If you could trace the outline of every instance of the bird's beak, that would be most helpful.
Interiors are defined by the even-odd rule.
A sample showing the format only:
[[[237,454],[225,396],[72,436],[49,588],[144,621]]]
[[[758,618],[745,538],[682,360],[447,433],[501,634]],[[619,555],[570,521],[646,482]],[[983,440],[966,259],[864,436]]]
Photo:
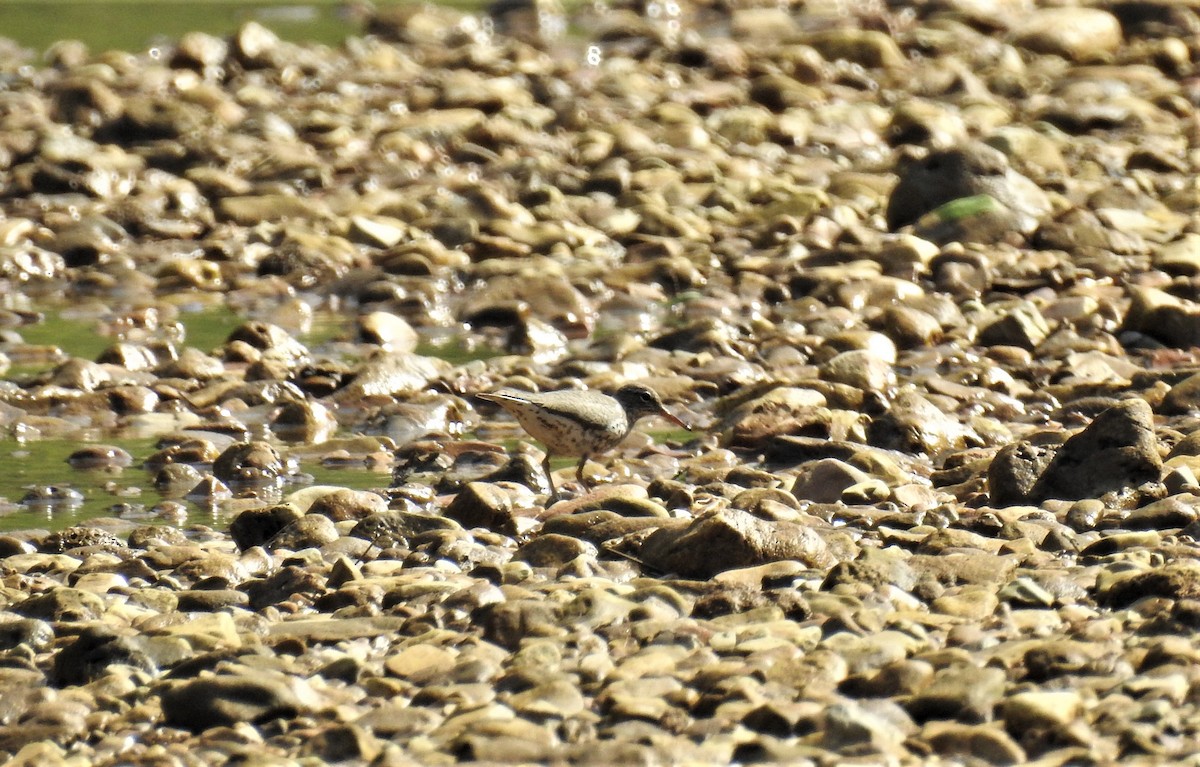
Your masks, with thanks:
[[[671,422],[684,429],[690,431],[693,429],[684,421],[668,411],[665,408],[659,411],[659,415]]]

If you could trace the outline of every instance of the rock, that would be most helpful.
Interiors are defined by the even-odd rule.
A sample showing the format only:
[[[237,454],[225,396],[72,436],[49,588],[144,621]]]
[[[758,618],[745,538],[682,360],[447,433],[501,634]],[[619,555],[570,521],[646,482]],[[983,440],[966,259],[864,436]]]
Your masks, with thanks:
[[[246,607],[249,603],[249,598],[245,592],[228,589],[194,590],[178,591],[176,609],[182,612],[210,612],[237,607]]]
[[[587,702],[578,687],[566,680],[552,680],[515,695],[511,699],[510,704],[514,710],[528,717],[542,718],[568,719],[582,713],[587,707]]]
[[[895,586],[905,591],[911,591],[917,583],[918,575],[909,562],[910,557],[891,547],[886,549],[864,548],[853,561],[841,562],[833,566],[827,574],[822,584],[822,590],[830,590],[839,585],[855,586],[862,585],[874,588],[887,584]]]
[[[868,435],[873,445],[889,449],[923,452],[930,455],[939,455],[951,450],[960,449],[972,438],[972,432],[959,421],[943,411],[918,392],[905,389],[895,395],[887,412],[874,419],[868,427]]]
[[[1022,733],[1032,728],[1067,728],[1076,722],[1083,709],[1083,700],[1076,690],[1063,691],[1029,692],[1015,694],[1006,698],[1000,708],[1000,715],[1004,720],[1006,729],[1018,739]]]
[[[280,39],[270,30],[255,22],[251,21],[242,25],[232,40],[231,51],[243,64],[249,67],[264,67],[273,65],[273,57],[277,52],[280,46]]]
[[[900,181],[890,196],[887,211],[888,228],[893,231],[913,222],[942,205],[955,200],[985,195],[1014,214],[1015,231],[1028,235],[1036,228],[1038,221],[1050,211],[1049,199],[1036,184],[1012,169],[1003,153],[983,144],[970,143],[950,149],[936,151],[902,169]]]
[[[927,686],[933,680],[934,669],[927,662],[904,660],[883,665],[876,673],[848,677],[839,688],[851,697],[873,697],[910,696]]]
[[[92,445],[72,452],[67,459],[67,463],[74,469],[120,469],[130,466],[133,460],[131,454],[118,446]]]
[[[482,627],[486,639],[510,650],[518,647],[523,639],[530,637],[550,637],[561,636],[567,630],[560,625],[561,610],[558,606],[542,601],[528,599],[484,605],[474,612],[473,620]]]
[[[1015,306],[1004,309],[998,319],[982,329],[979,338],[980,343],[987,346],[1006,345],[1033,350],[1045,340],[1051,331],[1047,322],[1035,305],[1025,302]]]
[[[928,723],[920,735],[940,754],[967,756],[992,765],[1017,765],[1027,763],[1027,754],[1001,727],[989,724],[968,725],[939,721]]]
[[[1156,267],[1168,273],[1189,276],[1200,274],[1200,234],[1188,232],[1179,239],[1162,245],[1153,253],[1153,262]]]
[[[359,335],[367,343],[377,344],[391,350],[410,352],[415,351],[418,341],[417,333],[408,322],[401,317],[387,312],[377,311],[360,316],[357,321]]]
[[[340,536],[333,520],[326,516],[310,513],[292,522],[263,545],[273,548],[281,548],[295,550],[311,547],[316,548],[338,540]]]
[[[355,761],[370,763],[381,753],[381,744],[370,732],[355,724],[330,725],[304,744],[303,752],[315,756],[328,763]]]
[[[110,665],[119,664],[130,666],[152,673],[156,671],[155,665],[131,638],[120,635],[112,629],[104,626],[89,626],[55,655],[53,667],[48,675],[49,682],[56,687],[85,685],[102,677]]]
[[[293,507],[286,505],[279,505],[270,507],[246,510],[237,515],[230,524],[230,534],[240,550],[244,551],[252,547],[266,544],[286,528],[300,520],[304,516]]]
[[[1176,528],[1184,528],[1195,522],[1200,515],[1196,507],[1196,501],[1200,500],[1196,496],[1183,493],[1154,502],[1132,511],[1125,517],[1123,526],[1131,530],[1166,530]]]
[[[320,575],[295,566],[286,566],[271,574],[266,578],[252,581],[244,585],[244,590],[249,598],[251,610],[259,610],[268,606],[278,605],[282,602],[298,594],[309,598],[324,591],[326,582]]]
[[[792,492],[798,498],[819,503],[831,503],[841,500],[843,492],[856,485],[868,483],[873,479],[864,472],[850,465],[832,458],[827,458],[805,464],[797,478]]]
[[[444,511],[445,516],[461,524],[467,528],[483,528],[509,535],[517,534],[519,528],[517,520],[513,513],[512,502],[508,494],[495,485],[481,482],[470,482],[456,495],[454,499]]]
[[[680,526],[681,520],[667,520],[655,517],[628,517],[611,511],[599,510],[552,516],[541,527],[541,534],[551,534],[562,535],[596,544],[633,534],[666,526]]]
[[[895,375],[889,362],[868,349],[857,349],[840,353],[823,365],[821,371],[822,379],[848,385],[866,392],[888,392],[895,384]]]
[[[422,533],[439,530],[459,531],[463,527],[453,520],[445,517],[402,511],[386,511],[373,514],[365,518],[351,529],[350,536],[368,540],[379,546],[407,545],[409,539]]]
[[[978,194],[945,202],[919,217],[911,226],[914,235],[939,245],[949,245],[953,243],[970,243],[1001,244],[1016,241],[1035,226],[1034,220],[1012,209],[988,194]],[[966,292],[953,283],[966,283],[967,279],[955,278],[950,270],[956,267],[962,270],[962,264],[946,266],[949,259],[940,259],[931,265],[941,288],[955,293]],[[979,270],[973,281],[985,283],[988,275],[985,270]],[[985,285],[981,284],[975,290],[981,290]]]
[[[9,608],[14,612],[25,617],[51,621],[90,621],[99,620],[103,614],[105,607],[103,599],[95,594],[77,589],[62,587],[28,597]]]
[[[406,648],[396,655],[391,656],[384,662],[384,666],[391,674],[420,683],[430,683],[442,677],[455,667],[456,654],[444,648],[422,644],[416,644]]]
[[[891,38],[884,33],[872,30],[862,30],[846,28],[816,34],[808,38],[807,42],[820,52],[826,59],[844,59],[855,62],[865,67],[895,69],[902,68],[906,62],[906,58]]]
[[[348,385],[336,391],[335,402],[353,404],[366,398],[381,397],[403,397],[423,390],[430,380],[441,373],[443,366],[439,360],[407,352],[381,349],[363,362]]]
[[[1094,8],[1064,7],[1060,8],[1039,8],[1024,16],[1012,31],[1011,38],[1016,45],[1036,53],[1057,55],[1081,63],[1092,63],[1103,60],[1116,52],[1123,42],[1121,26],[1116,17],[1106,11]]]
[[[329,440],[336,431],[338,426],[336,417],[332,411],[320,402],[305,401],[286,403],[275,413],[270,422],[273,432],[281,439],[300,443],[315,444]]]
[[[217,480],[227,483],[240,483],[253,485],[274,483],[286,473],[286,468],[282,459],[277,450],[270,444],[262,441],[255,441],[235,444],[223,451],[213,463],[213,473]]]
[[[535,567],[559,567],[581,556],[595,558],[597,554],[596,548],[593,544],[563,535],[551,533],[543,533],[536,538],[520,547],[513,555],[513,560],[526,562]]]
[[[836,559],[823,539],[809,528],[790,522],[766,522],[734,508],[703,514],[683,529],[663,528],[650,535],[642,545],[640,555],[644,562],[664,572],[677,573],[686,577],[709,577],[726,570],[785,559],[796,559],[811,567],[824,569],[834,564]]]
[[[1033,502],[1035,486],[1053,459],[1054,451],[1046,447],[1036,446],[1026,442],[1018,442],[1002,447],[988,466],[987,481],[991,504],[1002,507]]]
[[[164,691],[161,698],[164,718],[170,724],[196,733],[214,727],[229,727],[243,723],[258,723],[277,718],[291,718],[313,709],[316,699],[315,695],[302,680],[266,672],[259,672],[251,674],[223,674],[176,683]]]
[[[54,630],[47,621],[27,618],[23,619],[7,620],[0,622],[0,649],[10,650],[22,645],[26,645],[35,651],[45,649],[54,639]]]
[[[1130,290],[1130,305],[1122,326],[1122,330],[1139,332],[1168,345],[1185,348],[1200,345],[1200,304],[1174,296],[1156,288],[1143,286],[1132,286]]]
[[[1168,566],[1145,572],[1123,573],[1110,578],[1099,578],[1094,591],[1098,603],[1119,609],[1127,607],[1141,599],[1152,598],[1162,598],[1175,600],[1196,599],[1200,594],[1200,569],[1186,564]]]
[[[916,728],[902,709],[890,702],[876,701],[836,703],[825,710],[822,746],[832,751],[839,752],[858,747],[866,747],[877,753],[899,753],[903,742]]]
[[[346,488],[339,488],[321,496],[312,502],[308,509],[308,514],[316,514],[325,516],[335,522],[364,519],[372,514],[388,512],[387,501],[379,494],[367,491],[358,491]]]
[[[914,720],[921,722],[936,719],[954,719],[967,723],[983,722],[990,719],[994,708],[1003,697],[1006,676],[1002,670],[994,668],[980,668],[969,666],[956,666],[939,671],[930,685],[909,699],[905,707]]]
[[[1164,414],[1182,414],[1200,410],[1200,373],[1196,373],[1173,385],[1163,398],[1162,403],[1155,409]]]
[[[361,618],[349,618],[334,620],[326,618],[289,621],[272,625],[267,634],[274,640],[290,640],[306,643],[312,642],[331,643],[365,638],[370,639],[394,635],[403,623],[403,619],[392,616],[376,616]]]
[[[187,536],[177,528],[161,525],[146,525],[134,529],[128,535],[128,545],[133,548],[146,549],[153,547],[168,545],[182,546],[187,544]]]
[[[1033,499],[1054,499],[1073,500],[1098,497],[1108,492],[1128,492],[1147,482],[1158,482],[1162,469],[1150,406],[1142,399],[1130,399],[1103,412],[1082,431],[1074,435],[1058,449],[1043,473],[1039,477],[1031,493]]]

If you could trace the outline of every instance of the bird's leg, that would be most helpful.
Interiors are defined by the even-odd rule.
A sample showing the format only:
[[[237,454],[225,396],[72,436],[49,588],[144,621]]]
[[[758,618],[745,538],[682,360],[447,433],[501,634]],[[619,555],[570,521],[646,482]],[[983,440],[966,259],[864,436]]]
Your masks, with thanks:
[[[550,462],[551,456],[548,450],[544,456],[542,466],[550,489],[549,502],[553,503],[557,501],[559,497],[551,472]]]
[[[586,463],[589,457],[589,455],[585,453],[581,458],[577,466],[576,476],[578,481],[585,492],[590,489],[589,488],[588,484],[584,477],[583,471]]]

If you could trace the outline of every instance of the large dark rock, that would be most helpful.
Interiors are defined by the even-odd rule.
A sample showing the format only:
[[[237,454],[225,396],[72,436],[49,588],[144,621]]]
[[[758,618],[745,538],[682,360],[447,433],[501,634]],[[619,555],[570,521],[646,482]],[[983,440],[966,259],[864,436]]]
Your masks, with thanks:
[[[249,597],[251,609],[259,610],[265,607],[278,604],[296,594],[302,594],[310,596],[323,593],[325,589],[325,580],[313,572],[294,566],[286,566],[270,574],[267,578],[249,581],[243,588]]]
[[[361,520],[373,514],[386,512],[388,508],[387,500],[377,493],[346,488],[339,488],[316,499],[308,509],[308,513],[322,515],[334,521]]]
[[[155,671],[155,664],[130,638],[122,636],[107,626],[89,626],[82,631],[74,641],[64,647],[55,656],[49,679],[51,684],[58,687],[87,684],[101,677],[109,665],[119,664],[131,666],[147,671]]]
[[[467,528],[482,528],[509,535],[517,534],[517,525],[514,517],[512,500],[504,490],[495,485],[482,482],[469,482],[457,495],[445,510],[445,516],[458,522]]]
[[[931,684],[906,702],[905,708],[913,719],[922,722],[937,719],[953,719],[969,723],[990,721],[994,707],[1004,696],[1006,677],[1003,670],[991,667],[978,668],[972,665],[961,665],[946,668],[938,672]]]
[[[46,621],[29,618],[6,620],[0,623],[0,651],[6,651],[24,645],[35,650],[41,650],[46,648],[54,641],[55,635],[53,627]]]
[[[1040,476],[1031,493],[1034,502],[1050,499],[1073,500],[1098,497],[1108,492],[1130,490],[1148,482],[1160,480],[1162,465],[1153,428],[1153,416],[1149,405],[1141,399],[1130,399],[1100,414],[1088,427],[1073,436],[1058,449],[1046,470]]]
[[[254,546],[264,545],[290,525],[303,517],[302,513],[290,506],[280,505],[269,507],[246,510],[237,515],[230,524],[230,534],[239,549],[243,551]]]
[[[22,616],[50,621],[86,621],[99,620],[105,612],[105,606],[102,598],[90,592],[72,588],[60,587],[38,594],[32,595],[9,608],[12,612]]]
[[[1049,448],[1023,441],[1004,446],[996,455],[988,467],[987,476],[991,505],[998,507],[1017,505],[1030,502],[1033,490],[1039,478],[1049,465],[1054,454]]]
[[[259,723],[276,718],[292,718],[310,708],[298,693],[295,682],[278,677],[263,675],[219,675],[192,680],[176,685],[164,692],[160,701],[167,724],[196,732],[219,726],[232,726],[244,723]]]
[[[648,565],[661,571],[689,577],[707,578],[723,571],[781,560],[797,560],[810,567],[825,569],[836,563],[836,558],[822,537],[812,529],[793,522],[763,520],[737,509],[722,509],[699,517],[685,528],[661,528],[647,538],[640,551],[640,558]]]
[[[273,547],[295,550],[311,547],[316,548],[335,541],[340,537],[334,522],[328,517],[318,514],[308,514],[291,523],[277,534],[270,542]]]
[[[262,441],[251,441],[232,445],[221,453],[213,463],[213,475],[224,483],[240,483],[252,485],[273,483],[286,473],[286,466],[278,451],[269,443]]]
[[[987,195],[1016,215],[1013,222],[1019,233],[1028,234],[1035,230],[1039,219],[1049,213],[1051,208],[1048,196],[1032,181],[1011,168],[1006,156],[999,150],[981,143],[970,144],[934,152],[908,162],[899,170],[900,180],[890,197],[886,214],[888,228],[893,231],[954,200],[982,195]]]
[[[386,511],[369,515],[351,529],[349,536],[367,540],[381,547],[400,545],[407,545],[409,539],[419,534],[435,530],[461,530],[462,526],[453,520],[443,517],[404,511]]]
[[[1136,285],[1129,288],[1130,302],[1121,330],[1142,333],[1169,346],[1184,348],[1200,345],[1200,304],[1171,294],[1157,288]]]
[[[1048,499],[1075,500],[1098,498],[1108,493],[1127,494],[1148,483],[1157,483],[1161,476],[1162,464],[1153,427],[1153,416],[1150,406],[1140,398],[1121,401],[1099,415],[1089,425],[1055,449],[1020,443],[1009,445],[998,452],[988,469],[988,480],[992,506],[1038,504]]]

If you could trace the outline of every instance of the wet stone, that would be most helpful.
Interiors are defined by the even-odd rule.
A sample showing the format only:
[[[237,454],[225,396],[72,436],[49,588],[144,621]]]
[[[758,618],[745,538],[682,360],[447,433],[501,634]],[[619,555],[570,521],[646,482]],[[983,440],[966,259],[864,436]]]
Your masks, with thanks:
[[[17,619],[0,622],[0,648],[7,650],[23,645],[38,650],[46,648],[54,638],[54,631],[51,625],[44,620],[30,619]]]
[[[981,722],[990,719],[994,708],[1003,696],[1005,680],[1004,672],[994,668],[951,667],[938,672],[930,685],[911,698],[906,705],[906,709],[913,719],[921,722],[937,719],[949,719],[970,723]]]
[[[163,713],[169,723],[194,731],[199,731],[218,726],[232,726],[241,722],[262,722],[275,717],[293,717],[312,708],[315,703],[315,695],[300,680],[289,681],[276,674],[220,675],[177,683],[164,692],[162,700]]]
[[[108,547],[114,549],[123,549],[127,547],[125,542],[115,535],[105,530],[93,527],[71,527],[49,535],[41,543],[38,550],[49,553],[59,553],[73,549],[85,547]]]
[[[337,489],[315,500],[309,507],[308,514],[319,514],[327,517],[336,522],[347,520],[359,520],[371,515],[387,511],[387,501],[376,493],[343,489]]]
[[[290,525],[301,519],[303,515],[291,506],[282,505],[259,509],[250,509],[239,514],[230,524],[230,534],[240,550],[244,550],[267,543]]]
[[[263,544],[272,548],[281,548],[294,550],[312,547],[315,548],[338,540],[340,536],[334,523],[329,517],[310,513],[290,523]]]
[[[513,514],[512,501],[507,493],[495,485],[481,482],[471,482],[464,487],[445,510],[445,516],[469,528],[478,527],[512,535],[518,531],[518,524]]]
[[[31,596],[13,605],[11,609],[15,612],[26,617],[52,621],[87,621],[100,619],[104,611],[104,600],[90,592],[68,588],[59,588],[45,593]]]
[[[724,570],[783,559],[797,559],[818,568],[834,564],[836,559],[823,539],[810,529],[791,522],[767,522],[733,509],[699,517],[685,529],[663,528],[646,539],[640,553],[644,561],[665,572],[676,572],[689,576],[709,577]]]
[[[156,670],[154,664],[129,637],[124,637],[105,627],[89,627],[56,654],[53,667],[48,677],[51,684],[60,687],[85,684],[96,679],[105,673],[107,667],[112,664],[120,664],[152,672]]]

